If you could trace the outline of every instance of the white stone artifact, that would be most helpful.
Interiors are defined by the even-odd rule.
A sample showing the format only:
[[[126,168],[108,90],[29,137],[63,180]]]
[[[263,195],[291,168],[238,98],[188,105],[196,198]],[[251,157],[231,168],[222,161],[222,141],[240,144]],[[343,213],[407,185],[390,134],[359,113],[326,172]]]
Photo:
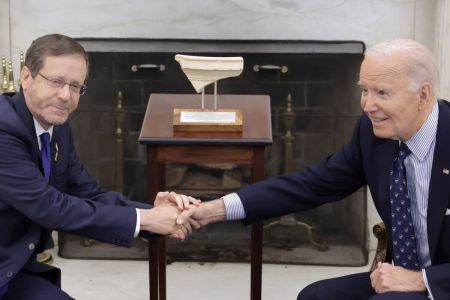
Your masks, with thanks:
[[[201,93],[201,110],[195,109],[174,109],[174,128],[180,131],[217,131],[221,132],[226,131],[242,132],[242,114],[239,110],[231,109],[217,109],[217,81],[226,78],[239,76],[243,70],[243,57],[214,57],[196,56],[177,54],[174,59],[179,62],[181,68],[193,86],[197,93]],[[214,82],[214,111],[205,109],[204,93],[204,88]]]
[[[243,57],[216,57],[194,56],[177,54],[174,59],[179,62],[182,69],[190,81],[197,93],[203,92],[204,87],[220,79],[239,76],[243,70]]]

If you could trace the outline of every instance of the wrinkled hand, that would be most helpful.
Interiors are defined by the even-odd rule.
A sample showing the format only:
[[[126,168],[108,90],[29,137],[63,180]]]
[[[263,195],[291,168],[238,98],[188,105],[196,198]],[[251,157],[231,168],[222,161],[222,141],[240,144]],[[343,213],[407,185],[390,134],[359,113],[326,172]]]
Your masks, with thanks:
[[[212,222],[224,221],[226,217],[226,211],[223,199],[218,199],[202,203],[193,212],[189,217],[185,214],[180,214],[177,219],[177,224],[182,224],[188,221],[188,218],[190,218],[190,222],[195,221],[197,226],[204,226]],[[196,229],[198,228],[194,226]]]
[[[188,220],[197,208],[195,205],[191,205],[189,209],[181,210],[177,206],[172,203],[161,203],[158,205],[151,209],[139,209],[140,217],[140,229],[164,235],[169,235],[175,239],[184,240],[188,234],[192,233],[192,229],[190,221],[177,224],[177,219],[180,214],[183,214]]]
[[[371,273],[370,277],[372,286],[377,293],[383,293],[388,291],[411,292],[417,292],[426,291],[426,287],[423,280],[422,272],[418,271],[412,271],[398,266],[394,266],[388,263],[378,263],[377,268]]]

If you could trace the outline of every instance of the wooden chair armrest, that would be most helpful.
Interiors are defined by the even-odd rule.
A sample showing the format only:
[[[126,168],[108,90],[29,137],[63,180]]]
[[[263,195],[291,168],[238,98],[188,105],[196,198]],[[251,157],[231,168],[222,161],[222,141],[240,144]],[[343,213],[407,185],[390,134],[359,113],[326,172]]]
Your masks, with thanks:
[[[381,223],[376,224],[373,228],[373,232],[378,241],[375,256],[371,266],[370,271],[373,271],[376,267],[379,261],[380,262],[384,262],[391,261],[391,257],[389,249],[387,233],[385,225],[382,221]]]

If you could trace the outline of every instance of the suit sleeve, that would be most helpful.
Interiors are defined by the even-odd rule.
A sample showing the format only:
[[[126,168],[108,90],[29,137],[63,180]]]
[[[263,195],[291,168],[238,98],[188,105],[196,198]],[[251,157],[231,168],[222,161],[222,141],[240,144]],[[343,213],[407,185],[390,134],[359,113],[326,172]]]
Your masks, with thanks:
[[[425,268],[426,275],[428,284],[432,294],[434,300],[449,299],[450,291],[450,286],[449,282],[450,276],[450,263],[446,263],[432,266]]]
[[[134,207],[123,205],[109,205],[115,203],[120,203],[125,200],[119,198],[102,196],[99,191],[91,192],[92,199],[88,198],[88,187],[80,192],[79,197],[60,191],[48,184],[38,168],[33,162],[28,150],[29,146],[25,143],[26,138],[0,130],[0,192],[3,203],[12,207],[32,221],[46,228],[74,233],[100,240],[105,242],[128,246],[132,244],[136,223],[136,211]]]
[[[67,189],[67,193],[82,198],[88,198],[96,202],[111,205],[129,206],[137,208],[151,208],[152,206],[148,204],[130,200],[122,194],[117,192],[106,192],[102,190],[98,184],[89,174],[80,161],[73,145],[73,140],[71,131],[67,130],[70,144],[69,163],[67,171],[69,177]]]
[[[361,118],[355,128],[351,141],[347,144],[339,151],[323,160],[317,164],[308,168],[303,172],[296,172],[291,174],[276,176],[252,185],[238,191],[237,193],[242,201],[246,214],[246,219],[243,221],[247,224],[261,221],[270,218],[309,209],[326,203],[339,200],[354,192],[358,189],[366,185],[366,180],[364,175],[360,147],[360,136]]]

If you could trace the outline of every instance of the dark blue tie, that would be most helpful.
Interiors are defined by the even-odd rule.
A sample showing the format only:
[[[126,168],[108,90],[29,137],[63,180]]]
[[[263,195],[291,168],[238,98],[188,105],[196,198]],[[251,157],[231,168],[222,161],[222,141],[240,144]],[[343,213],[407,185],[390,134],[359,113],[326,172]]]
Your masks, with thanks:
[[[0,287],[0,298],[7,293],[8,289],[8,284],[6,284]]]
[[[51,154],[50,147],[50,134],[47,132],[45,132],[40,135],[41,145],[41,155],[44,174],[47,180],[49,180],[50,176],[51,166],[51,157],[50,152]]]
[[[391,171],[390,192],[390,198],[392,222],[392,235],[394,264],[411,270],[418,270],[420,269],[417,252],[415,233],[411,215],[410,200],[408,194],[406,175],[404,164],[404,160],[411,152],[405,143],[401,143],[399,150],[398,157],[395,158],[393,168]]]

